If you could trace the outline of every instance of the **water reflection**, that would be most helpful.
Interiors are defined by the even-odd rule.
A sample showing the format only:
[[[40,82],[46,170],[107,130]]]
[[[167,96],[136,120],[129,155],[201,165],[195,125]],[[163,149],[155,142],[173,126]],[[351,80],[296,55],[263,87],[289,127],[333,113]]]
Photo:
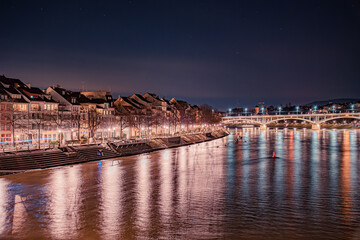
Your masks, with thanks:
[[[123,207],[122,197],[123,193],[123,188],[122,167],[117,160],[113,162],[107,162],[105,163],[107,166],[103,168],[103,174],[101,174],[101,210],[100,214],[102,235],[103,235],[105,239],[117,239],[121,236],[120,234],[121,222],[121,218]]]
[[[80,176],[81,164],[73,167],[61,168],[55,170],[49,179],[48,194],[49,195],[48,210],[50,219],[49,222],[49,232],[54,239],[62,239],[77,238],[78,231],[80,228],[79,208],[81,207],[81,198],[80,193],[81,175]]]
[[[137,202],[136,209],[137,217],[136,215],[137,223],[137,229],[147,230],[149,226],[150,222],[150,204],[151,184],[152,182],[150,178],[150,168],[151,160],[148,155],[140,155],[137,160],[137,167],[136,165],[137,173],[137,178],[136,182],[137,182],[136,190],[137,196],[136,195]]]
[[[108,160],[8,176],[0,177],[0,238],[43,239],[237,239],[356,239],[360,232],[358,222],[360,218],[359,161],[359,131],[352,130],[338,131],[323,131],[295,130],[260,131],[255,129],[245,129],[238,132],[242,139],[236,144],[234,135],[215,141],[118,159],[116,161]],[[276,159],[272,158],[272,152],[276,152]]]
[[[8,185],[7,180],[3,179],[0,178],[0,237],[6,233],[6,228],[8,216],[7,212],[8,200]]]

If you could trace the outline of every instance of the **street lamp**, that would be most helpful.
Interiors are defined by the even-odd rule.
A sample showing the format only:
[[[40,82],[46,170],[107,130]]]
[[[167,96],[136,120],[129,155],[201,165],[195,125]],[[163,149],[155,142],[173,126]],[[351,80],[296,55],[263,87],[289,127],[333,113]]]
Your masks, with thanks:
[[[249,109],[245,108],[245,115],[247,115],[247,110]]]
[[[314,109],[315,114],[316,113],[317,107],[315,104]]]
[[[282,106],[278,107],[279,113],[280,116],[281,112],[281,107]]]
[[[231,115],[232,109],[230,107],[228,111],[229,111],[229,117]]]
[[[354,112],[354,104],[352,104],[351,107],[352,112]]]
[[[264,113],[264,107],[261,108],[262,114],[263,116]]]
[[[333,113],[335,113],[335,105],[332,106]]]
[[[299,113],[298,114],[299,111],[299,106],[296,106],[296,111],[298,115]]]

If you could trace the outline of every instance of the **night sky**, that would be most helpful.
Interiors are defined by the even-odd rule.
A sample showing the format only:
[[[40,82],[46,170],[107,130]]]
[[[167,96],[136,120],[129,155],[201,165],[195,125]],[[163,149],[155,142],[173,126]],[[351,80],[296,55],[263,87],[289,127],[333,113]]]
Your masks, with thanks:
[[[221,109],[232,107],[253,106],[262,100],[267,105],[291,102],[297,104],[336,98],[360,98],[360,2],[353,0],[272,1],[268,0],[228,1],[103,1],[0,1],[0,74],[28,82],[42,88],[52,85],[59,84],[68,89],[79,90],[84,86],[86,90],[112,89],[113,95],[152,92],[168,97],[175,96],[195,104],[208,103]]]

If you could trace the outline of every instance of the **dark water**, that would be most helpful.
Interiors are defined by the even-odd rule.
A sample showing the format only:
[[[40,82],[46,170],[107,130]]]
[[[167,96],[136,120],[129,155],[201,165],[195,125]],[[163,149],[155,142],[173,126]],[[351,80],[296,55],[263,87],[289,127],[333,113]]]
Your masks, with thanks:
[[[237,144],[233,143],[234,136],[195,145],[124,158],[117,161],[108,160],[7,176],[0,178],[0,238],[41,239],[360,239],[360,154],[359,150],[360,132],[355,130],[335,131],[315,131],[303,130],[271,131],[263,132],[251,130],[242,132],[243,139]],[[271,159],[272,151],[276,152],[277,159]]]

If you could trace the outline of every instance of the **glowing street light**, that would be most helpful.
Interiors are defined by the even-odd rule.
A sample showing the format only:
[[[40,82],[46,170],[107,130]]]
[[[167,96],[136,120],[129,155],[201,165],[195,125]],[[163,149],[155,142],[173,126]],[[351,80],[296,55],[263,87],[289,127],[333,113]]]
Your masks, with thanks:
[[[279,116],[281,113],[281,106],[278,107],[279,112]]]
[[[296,106],[296,111],[298,115],[299,110],[299,106]]]

